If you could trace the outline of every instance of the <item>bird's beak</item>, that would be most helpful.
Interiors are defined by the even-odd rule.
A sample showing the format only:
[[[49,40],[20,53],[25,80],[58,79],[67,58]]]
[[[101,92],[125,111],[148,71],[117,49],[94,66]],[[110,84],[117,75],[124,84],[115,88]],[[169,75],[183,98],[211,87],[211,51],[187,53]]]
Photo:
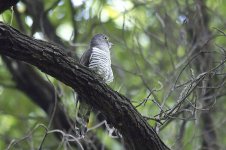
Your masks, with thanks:
[[[109,45],[110,47],[114,46],[114,44],[110,42],[109,41]]]

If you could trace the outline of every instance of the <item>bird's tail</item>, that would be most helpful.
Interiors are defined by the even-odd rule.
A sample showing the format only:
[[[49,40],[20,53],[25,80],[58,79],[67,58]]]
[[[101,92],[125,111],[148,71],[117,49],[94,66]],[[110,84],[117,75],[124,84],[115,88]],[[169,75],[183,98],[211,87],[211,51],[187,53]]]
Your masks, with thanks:
[[[79,130],[80,135],[84,135],[87,131],[87,126],[89,122],[89,118],[91,113],[91,109],[92,111],[91,107],[84,102],[82,101],[80,96],[78,96],[79,104],[79,105],[76,121],[76,126]]]

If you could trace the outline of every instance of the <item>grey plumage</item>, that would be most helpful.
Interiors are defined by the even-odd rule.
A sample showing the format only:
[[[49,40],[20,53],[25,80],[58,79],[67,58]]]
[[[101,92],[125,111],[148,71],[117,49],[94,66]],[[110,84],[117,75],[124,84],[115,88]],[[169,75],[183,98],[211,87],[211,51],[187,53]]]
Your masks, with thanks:
[[[102,34],[96,34],[92,39],[90,43],[90,47],[82,56],[80,60],[80,63],[88,67],[101,76],[103,80],[107,83],[109,83],[113,81],[113,73],[111,67],[110,49],[112,45],[113,44],[108,41],[108,37],[106,35]]]
[[[110,49],[112,45],[112,43],[108,41],[108,37],[106,35],[102,34],[96,34],[91,40],[89,49],[86,51],[85,51],[80,60],[80,64],[81,64],[88,67],[96,73],[102,78],[104,82],[108,83],[112,82],[114,78],[111,66]],[[83,102],[82,101],[80,96],[78,96],[78,98],[80,101],[80,103],[78,115],[78,122],[83,126],[79,128],[83,128],[81,132],[83,132],[80,134],[84,134],[85,131],[86,133],[86,126],[89,119],[91,108],[88,106]]]

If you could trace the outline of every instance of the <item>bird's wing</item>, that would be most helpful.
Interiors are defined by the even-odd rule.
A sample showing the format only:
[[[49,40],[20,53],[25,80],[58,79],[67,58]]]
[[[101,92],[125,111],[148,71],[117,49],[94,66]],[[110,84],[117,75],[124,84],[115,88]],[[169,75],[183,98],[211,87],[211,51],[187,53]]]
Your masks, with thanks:
[[[91,52],[92,54],[92,49],[88,49],[88,50],[84,52],[80,60],[80,64],[81,64],[88,67],[90,62]]]

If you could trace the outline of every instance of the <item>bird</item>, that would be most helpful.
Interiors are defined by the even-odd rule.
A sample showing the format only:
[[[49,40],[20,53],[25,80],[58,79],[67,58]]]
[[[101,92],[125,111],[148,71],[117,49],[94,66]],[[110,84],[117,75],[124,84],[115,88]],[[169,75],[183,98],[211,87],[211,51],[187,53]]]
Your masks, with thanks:
[[[113,44],[110,42],[108,36],[99,33],[93,36],[90,42],[90,45],[88,50],[84,52],[80,59],[80,64],[81,64],[87,67],[100,76],[101,80],[108,84],[112,82],[114,78],[113,72],[111,66],[111,55],[110,50]],[[89,117],[92,109],[92,107],[88,105],[80,99],[83,99],[78,95],[77,99],[78,99],[80,104],[78,110],[78,115],[77,120],[79,124],[80,135],[84,135],[86,133],[87,129],[87,125],[89,121]]]

